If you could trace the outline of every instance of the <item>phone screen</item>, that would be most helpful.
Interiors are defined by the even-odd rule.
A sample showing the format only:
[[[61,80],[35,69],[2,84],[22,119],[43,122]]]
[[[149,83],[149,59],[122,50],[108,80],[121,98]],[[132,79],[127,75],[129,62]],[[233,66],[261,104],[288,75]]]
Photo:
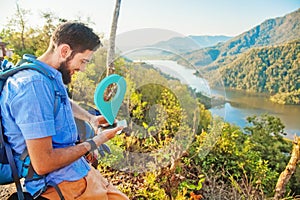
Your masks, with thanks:
[[[127,121],[124,119],[125,120],[117,121],[117,127],[122,126],[124,128],[128,127],[127,126]],[[117,132],[117,134],[121,134],[122,132],[122,130],[121,130]]]
[[[124,119],[125,120],[117,121],[117,127],[122,126],[125,128],[126,126],[127,128],[127,121]]]

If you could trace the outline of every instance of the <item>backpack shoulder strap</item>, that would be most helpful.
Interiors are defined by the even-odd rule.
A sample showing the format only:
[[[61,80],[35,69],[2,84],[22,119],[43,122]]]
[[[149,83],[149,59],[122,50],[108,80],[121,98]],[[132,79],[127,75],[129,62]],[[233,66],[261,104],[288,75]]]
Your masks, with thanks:
[[[31,63],[27,63],[29,64],[16,65],[18,66],[0,72],[0,78],[1,82],[0,89],[2,91],[4,84],[7,78],[22,70],[30,69],[35,70],[41,73],[50,79],[53,80],[54,78],[45,68],[39,65],[38,65]]]
[[[13,181],[14,181],[17,191],[17,195],[19,200],[25,200],[22,188],[18,174],[18,170],[17,170],[15,161],[13,156],[11,147],[5,142],[3,134],[2,124],[1,115],[0,117],[0,146],[2,146],[1,148],[5,149],[5,151],[9,165],[10,165],[12,172]]]

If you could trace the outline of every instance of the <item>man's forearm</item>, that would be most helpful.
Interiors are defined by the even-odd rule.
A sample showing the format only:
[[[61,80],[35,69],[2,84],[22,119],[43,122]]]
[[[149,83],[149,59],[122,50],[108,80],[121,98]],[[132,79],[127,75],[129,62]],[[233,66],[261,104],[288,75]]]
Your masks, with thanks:
[[[92,117],[94,116],[87,111],[80,107],[77,103],[70,99],[71,104],[72,108],[72,109],[74,116],[75,117],[84,121],[90,122]]]
[[[50,172],[65,166],[73,162],[78,159],[86,153],[91,150],[92,146],[88,142],[84,142],[73,146],[63,148],[59,148],[53,149],[52,144],[52,137],[47,137],[43,138],[29,140],[26,140],[27,146],[28,151],[31,159],[32,164],[36,172],[40,175],[46,174]],[[93,137],[93,141],[95,142],[96,146],[99,146],[115,136],[117,131],[121,130],[121,127],[117,127],[115,128],[103,131],[101,135],[96,135],[98,136]]]
[[[43,175],[60,168],[65,166],[73,162],[78,159],[91,149],[90,144],[84,142],[77,145],[64,148],[60,148],[54,149],[52,147],[52,141],[51,137],[42,138],[31,140],[27,140],[27,146],[28,150],[31,160],[33,166],[35,170],[39,175]]]

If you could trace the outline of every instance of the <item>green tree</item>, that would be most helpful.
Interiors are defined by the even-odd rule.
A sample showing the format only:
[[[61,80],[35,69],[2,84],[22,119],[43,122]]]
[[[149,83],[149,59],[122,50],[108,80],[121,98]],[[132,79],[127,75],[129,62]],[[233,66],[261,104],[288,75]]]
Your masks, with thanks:
[[[27,51],[28,51],[26,41],[27,36],[28,38],[27,32],[29,28],[27,24],[28,18],[31,14],[29,10],[26,10],[19,7],[18,3],[16,4],[17,8],[15,12],[11,17],[5,27],[7,27],[3,31],[3,40],[8,43],[8,47],[12,49],[14,49],[15,54],[21,55]]]
[[[43,12],[42,11],[41,16],[45,21],[45,23],[41,29],[33,30],[31,31],[36,31],[37,33],[32,32],[32,35],[37,35],[34,37],[34,41],[32,44],[31,48],[35,48],[35,54],[36,56],[40,56],[43,52],[45,52],[48,47],[50,40],[52,34],[59,22],[59,18],[53,13],[51,12]]]
[[[245,127],[245,131],[249,135],[251,143],[255,145],[250,149],[260,153],[262,159],[268,161],[270,167],[275,171],[279,172],[283,170],[287,163],[289,158],[288,155],[290,151],[291,147],[291,143],[284,139],[284,126],[279,118],[265,114],[260,116],[253,116],[246,118],[250,126]]]
[[[7,43],[9,48],[13,49],[15,55],[22,57],[23,54],[27,53],[39,56],[47,49],[50,40],[51,34],[60,21],[53,13],[49,12],[45,12],[41,14],[41,18],[45,19],[45,24],[41,28],[37,27],[38,28],[29,27],[27,20],[30,15],[30,11],[17,7],[18,8],[15,14],[11,18],[1,33],[3,40]],[[13,61],[15,62],[15,58]]]
[[[239,128],[228,123],[220,122],[216,125],[221,128],[221,135],[207,155],[203,157],[203,146],[211,132],[215,132],[215,128],[202,133],[196,137],[196,141],[191,145],[190,152],[196,165],[200,165],[204,173],[208,174],[215,179],[228,185],[232,185],[244,198],[253,198],[254,194],[262,197],[266,195],[272,195],[280,170],[284,167],[288,158],[288,153],[290,148],[290,144],[280,136],[284,126],[282,124],[280,120],[271,116],[264,115],[259,117],[249,117],[248,119],[251,126],[246,127],[244,131]]]

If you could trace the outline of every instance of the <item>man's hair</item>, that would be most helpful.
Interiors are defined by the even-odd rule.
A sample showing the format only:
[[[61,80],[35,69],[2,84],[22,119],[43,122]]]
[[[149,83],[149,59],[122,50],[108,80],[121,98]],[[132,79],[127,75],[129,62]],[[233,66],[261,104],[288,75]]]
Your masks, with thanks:
[[[96,51],[99,46],[101,46],[101,42],[99,38],[93,31],[93,30],[82,23],[76,22],[66,22],[57,27],[57,28],[53,33],[51,41],[52,45],[56,45],[58,46],[62,44],[68,44],[72,50],[74,52],[71,54],[81,53],[85,51],[86,50]],[[52,46],[53,50],[54,46]]]

